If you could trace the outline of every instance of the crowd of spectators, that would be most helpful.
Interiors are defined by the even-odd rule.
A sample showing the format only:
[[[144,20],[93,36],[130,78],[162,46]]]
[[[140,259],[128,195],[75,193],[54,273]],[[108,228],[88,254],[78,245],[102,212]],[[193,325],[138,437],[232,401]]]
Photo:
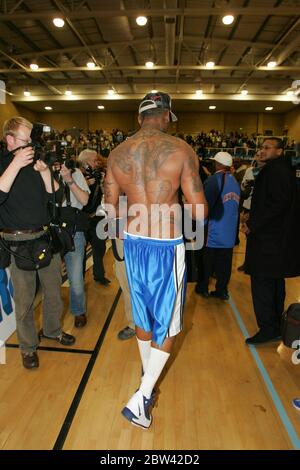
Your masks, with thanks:
[[[174,135],[186,141],[196,152],[202,158],[208,158],[215,155],[219,150],[227,150],[234,156],[242,158],[253,158],[256,150],[260,142],[260,135],[255,133],[249,134],[237,131],[225,133],[219,130],[212,129],[210,132],[202,132],[191,134],[178,133]],[[135,132],[134,130],[126,132],[117,128],[111,131],[99,130],[84,132],[76,128],[65,130],[61,133],[50,136],[52,140],[56,139],[65,141],[77,150],[75,154],[79,154],[82,149],[89,148],[96,150],[98,154],[107,157],[112,149]],[[294,140],[284,136],[285,150],[294,150],[295,144]]]
[[[212,129],[208,132],[190,133],[186,134],[178,132],[174,135],[184,140],[191,145],[200,158],[208,158],[213,157],[220,150],[226,150],[234,157],[249,159],[253,158],[257,149],[262,142],[263,136],[256,133],[249,134],[239,131],[225,133],[219,130]],[[85,132],[81,129],[76,128],[72,128],[57,132],[53,131],[46,135],[46,139],[50,141],[62,141],[65,146],[73,149],[72,154],[78,156],[81,151],[86,148],[93,149],[100,155],[108,158],[109,152],[131,135],[135,133],[135,129],[127,132],[117,128],[110,131],[100,129]],[[283,137],[285,151],[293,152],[295,148],[295,141],[287,136]]]

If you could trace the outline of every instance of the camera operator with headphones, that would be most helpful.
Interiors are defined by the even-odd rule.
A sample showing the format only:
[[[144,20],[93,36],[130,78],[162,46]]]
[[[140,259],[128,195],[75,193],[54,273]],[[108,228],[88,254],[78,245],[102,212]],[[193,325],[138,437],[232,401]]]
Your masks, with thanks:
[[[36,291],[36,274],[37,272],[44,293],[43,328],[39,335],[56,341],[66,346],[72,345],[75,341],[75,337],[62,331],[61,324],[62,305],[61,294],[61,260],[58,254],[52,256],[50,249],[50,240],[47,227],[49,220],[47,205],[52,193],[51,173],[48,167],[43,161],[34,159],[34,149],[30,146],[32,125],[29,121],[21,117],[14,117],[4,123],[3,134],[8,148],[1,153],[0,162],[0,225],[3,238],[1,242],[7,244],[12,253],[11,260],[11,276],[15,292],[14,297],[18,338],[24,367],[28,369],[39,367],[39,361],[36,350],[39,343],[39,339],[34,322],[34,312],[33,308]],[[35,247],[42,241],[47,239],[47,245],[37,256],[37,261],[48,260],[29,269],[21,265],[31,257],[18,255],[19,248],[35,257]],[[59,184],[54,182],[55,193],[59,192]],[[5,268],[9,262],[1,267]]]

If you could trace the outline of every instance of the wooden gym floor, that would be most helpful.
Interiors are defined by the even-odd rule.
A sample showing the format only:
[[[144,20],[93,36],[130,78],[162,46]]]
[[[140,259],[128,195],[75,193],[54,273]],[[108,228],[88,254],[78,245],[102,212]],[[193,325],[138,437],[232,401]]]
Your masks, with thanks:
[[[244,243],[235,249],[230,289],[231,298],[229,302],[201,298],[194,293],[194,284],[189,284],[185,309],[185,330],[178,337],[174,352],[159,387],[159,397],[153,412],[153,424],[147,432],[134,427],[121,416],[120,411],[138,386],[141,367],[135,338],[123,342],[117,339],[117,332],[126,325],[123,309],[123,300],[113,273],[113,257],[110,249],[105,258],[107,276],[113,281],[108,288],[94,284],[91,269],[86,276],[88,311],[88,325],[82,330],[73,329],[73,320],[68,310],[68,288],[62,288],[65,303],[64,330],[76,335],[77,340],[72,350],[44,339],[39,350],[40,366],[39,370],[27,371],[22,367],[15,334],[8,340],[7,364],[0,366],[0,449],[141,449],[145,450],[174,449],[300,449],[300,414],[291,406],[291,399],[300,395],[300,365],[293,365],[291,358],[293,352],[279,343],[272,343],[255,348],[245,346],[244,335],[256,333],[256,325],[253,311],[248,277],[235,269],[244,261]],[[300,300],[300,279],[287,280],[287,304]],[[40,308],[38,308],[36,325],[40,325]]]

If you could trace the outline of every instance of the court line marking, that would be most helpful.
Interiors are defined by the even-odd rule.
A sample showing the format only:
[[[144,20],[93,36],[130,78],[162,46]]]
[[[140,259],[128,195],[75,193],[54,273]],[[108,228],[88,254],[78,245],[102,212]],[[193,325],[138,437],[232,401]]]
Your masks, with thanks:
[[[90,376],[92,372],[105,338],[107,331],[109,327],[122,292],[120,288],[119,288],[109,312],[94,349],[93,353],[90,358],[82,377],[74,396],[62,426],[52,450],[62,450],[70,429],[74,418],[81,401],[84,392],[87,384],[88,384]]]
[[[62,352],[82,354],[92,354],[94,350],[77,349],[73,348],[49,347],[45,346],[39,346],[38,345],[37,350],[55,352]],[[14,344],[10,343],[5,345],[7,348],[14,349],[19,349],[19,344]]]
[[[265,367],[254,345],[250,345],[246,347],[248,347],[254,359],[262,377],[264,381],[266,387],[277,411],[284,427],[288,435],[295,450],[300,450],[300,440],[290,419],[287,414],[279,396]],[[250,336],[248,332],[244,322],[239,311],[234,302],[232,295],[230,294],[229,304],[230,304],[232,310],[236,320],[243,335],[246,338]]]

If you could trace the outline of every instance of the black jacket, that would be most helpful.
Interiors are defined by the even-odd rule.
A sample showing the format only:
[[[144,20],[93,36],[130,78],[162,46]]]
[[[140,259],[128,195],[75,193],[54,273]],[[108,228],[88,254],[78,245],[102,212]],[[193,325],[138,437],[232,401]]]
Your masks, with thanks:
[[[300,237],[300,209],[295,170],[292,166],[289,157],[282,157],[268,162],[258,175],[255,182],[248,225],[250,230],[247,240],[246,257],[246,273],[259,277],[275,278],[294,277],[300,275],[300,251],[299,247]]]
[[[45,186],[40,173],[34,170],[32,164],[21,169],[15,179],[8,194],[0,190],[0,229],[26,230],[39,228],[49,223],[48,202],[54,195],[47,193]],[[0,154],[0,175],[2,175],[11,162],[13,158],[12,154],[7,151],[5,151]],[[55,194],[57,198],[61,190],[59,189]]]

